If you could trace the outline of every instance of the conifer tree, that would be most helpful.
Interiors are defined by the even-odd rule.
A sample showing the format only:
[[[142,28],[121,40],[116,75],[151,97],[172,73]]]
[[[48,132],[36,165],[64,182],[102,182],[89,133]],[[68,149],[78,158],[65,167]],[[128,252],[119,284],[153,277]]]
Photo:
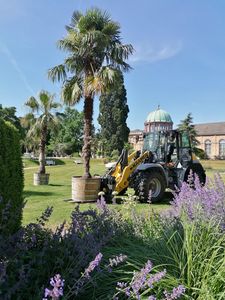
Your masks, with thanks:
[[[110,90],[106,93],[101,95],[100,100],[99,114],[98,121],[101,126],[100,137],[101,141],[104,145],[104,154],[109,156],[113,150],[118,150],[120,154],[123,148],[124,148],[124,144],[128,142],[129,129],[126,123],[129,111],[129,108],[127,104],[126,90],[124,86],[124,81],[122,73],[121,73],[118,81],[116,87]]]
[[[193,118],[191,113],[188,113],[188,114],[184,120],[181,120],[181,122],[178,126],[178,129],[182,132],[188,132],[193,147],[199,144],[199,141],[196,139],[197,133],[193,124]]]

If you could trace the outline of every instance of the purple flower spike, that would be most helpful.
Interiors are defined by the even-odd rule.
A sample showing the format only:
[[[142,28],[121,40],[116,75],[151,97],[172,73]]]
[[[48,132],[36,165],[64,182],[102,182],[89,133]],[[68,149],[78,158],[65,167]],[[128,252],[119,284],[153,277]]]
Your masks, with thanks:
[[[103,256],[100,252],[91,263],[90,261],[89,267],[88,265],[88,268],[85,269],[84,276],[88,278],[90,278],[90,273],[98,266],[99,266],[100,263]]]
[[[50,279],[50,285],[54,288],[51,290],[47,288],[45,290],[45,298],[42,299],[47,299],[47,297],[51,297],[52,299],[56,300],[60,299],[58,298],[64,295],[63,294],[64,280],[62,279],[60,274],[56,274],[53,278]]]
[[[173,288],[173,290],[171,294],[170,294],[166,291],[164,292],[165,298],[166,296],[165,300],[172,300],[179,299],[183,294],[184,296],[185,290],[185,289],[183,285],[179,285],[177,288]]]

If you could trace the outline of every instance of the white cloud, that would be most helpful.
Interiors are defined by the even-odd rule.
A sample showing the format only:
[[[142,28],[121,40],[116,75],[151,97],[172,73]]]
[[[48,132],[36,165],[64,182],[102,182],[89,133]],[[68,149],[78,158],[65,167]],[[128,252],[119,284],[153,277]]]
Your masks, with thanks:
[[[17,62],[13,55],[6,45],[0,43],[0,50],[8,59],[11,65],[12,65],[14,69],[17,73],[20,79],[24,84],[27,90],[32,94],[34,94],[34,91],[30,85],[24,73]]]
[[[177,55],[182,49],[182,44],[183,43],[179,42],[174,45],[165,45],[158,47],[154,47],[147,45],[139,45],[135,47],[135,51],[133,55],[134,56],[131,56],[129,61],[132,63],[142,63],[140,62],[154,63],[158,61],[165,60],[173,57]]]

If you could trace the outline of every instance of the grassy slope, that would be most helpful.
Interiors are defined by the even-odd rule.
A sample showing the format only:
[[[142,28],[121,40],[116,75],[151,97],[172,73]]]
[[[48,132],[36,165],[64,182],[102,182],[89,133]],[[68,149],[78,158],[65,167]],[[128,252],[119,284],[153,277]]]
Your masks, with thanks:
[[[24,195],[27,202],[24,211],[24,216],[23,223],[26,224],[30,222],[34,222],[41,214],[47,206],[53,206],[54,210],[49,223],[50,226],[54,226],[61,223],[64,219],[69,220],[69,216],[75,205],[76,204],[65,201],[71,198],[71,177],[75,175],[83,175],[83,165],[77,165],[74,163],[74,159],[65,159],[63,160],[57,161],[58,165],[49,167],[48,166],[46,171],[50,173],[50,184],[47,186],[33,186],[33,173],[38,170],[38,166],[36,163],[29,160],[25,160],[25,186]],[[168,204],[171,199],[171,195],[167,192],[164,203],[151,205],[147,204],[137,204],[136,209],[141,212],[147,212],[152,210],[152,209],[156,211],[168,208]],[[100,160],[91,160],[91,174],[103,174],[105,170],[103,162]],[[225,162],[211,162],[207,161],[202,163],[207,167],[207,164],[211,163],[211,169],[207,172],[210,177],[213,173],[213,168],[219,170],[225,170]],[[91,206],[95,206],[95,204],[82,204],[80,209],[85,209]],[[121,205],[115,205],[114,208],[121,209]],[[225,175],[221,175],[225,178]]]

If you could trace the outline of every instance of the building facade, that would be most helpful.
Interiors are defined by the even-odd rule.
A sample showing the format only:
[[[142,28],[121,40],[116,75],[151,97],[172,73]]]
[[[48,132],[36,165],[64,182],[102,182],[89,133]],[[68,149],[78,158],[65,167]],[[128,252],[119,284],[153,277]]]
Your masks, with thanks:
[[[225,122],[218,122],[216,123],[211,123],[199,124],[195,125],[195,128],[198,136],[197,137],[199,143],[198,147],[205,151],[206,154],[208,158],[213,159],[225,159]]]
[[[215,123],[196,124],[195,127],[197,134],[197,139],[199,143],[198,147],[205,151],[206,155],[209,159],[225,159],[225,122],[219,122]],[[130,131],[129,138],[129,143],[133,146],[134,150],[141,150],[143,146],[143,134],[149,132],[165,130],[169,130],[173,129],[173,122],[171,116],[167,112],[163,110],[158,107],[155,111],[149,113],[145,122],[144,123],[144,129],[142,130],[138,129]]]

